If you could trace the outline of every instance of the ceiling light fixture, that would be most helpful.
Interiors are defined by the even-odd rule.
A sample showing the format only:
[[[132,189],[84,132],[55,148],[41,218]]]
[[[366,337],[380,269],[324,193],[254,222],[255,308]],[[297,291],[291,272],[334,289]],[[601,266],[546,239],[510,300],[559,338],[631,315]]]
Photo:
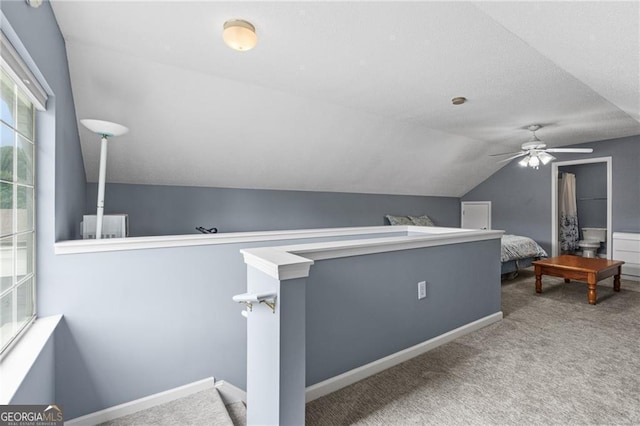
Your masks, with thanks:
[[[538,158],[539,158],[543,165],[545,165],[557,158],[550,154],[547,154],[549,153],[543,151],[538,154]]]
[[[254,26],[250,22],[243,20],[237,19],[225,22],[223,28],[223,39],[226,45],[235,50],[240,51],[246,51],[252,49],[257,43],[257,37]]]
[[[546,152],[542,151],[532,150],[531,152],[520,160],[518,164],[524,167],[532,167],[530,168],[538,169],[541,163],[545,165],[557,158]]]
[[[467,99],[464,97],[454,97],[452,100],[452,104],[455,105],[460,105],[465,103]]]
[[[493,156],[512,155],[498,162],[508,162],[517,158],[524,157],[517,163],[524,167],[531,167],[535,169],[539,168],[540,164],[546,165],[557,158],[548,153],[556,152],[567,153],[593,153],[593,148],[547,148],[546,144],[538,138],[535,132],[543,126],[537,125],[532,125],[527,127],[532,133],[530,140],[522,144],[520,152],[516,152],[496,154],[490,154]]]

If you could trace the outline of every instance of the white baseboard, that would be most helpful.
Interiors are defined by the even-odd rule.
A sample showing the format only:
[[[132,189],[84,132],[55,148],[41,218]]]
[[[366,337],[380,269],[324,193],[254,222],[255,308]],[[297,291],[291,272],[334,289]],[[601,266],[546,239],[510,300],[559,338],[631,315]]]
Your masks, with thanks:
[[[185,397],[204,390],[215,387],[214,377],[205,379],[172,389],[102,410],[64,422],[67,426],[92,426],[127,415],[163,404],[177,399]]]
[[[238,402],[242,402],[246,404],[247,397],[246,392],[228,382],[222,380],[215,383],[215,387],[218,391],[225,405],[227,405]]]
[[[421,343],[349,371],[313,385],[306,388],[306,402],[309,402],[347,386],[422,354],[462,336],[499,321],[504,317],[501,311],[500,311],[433,338]]]

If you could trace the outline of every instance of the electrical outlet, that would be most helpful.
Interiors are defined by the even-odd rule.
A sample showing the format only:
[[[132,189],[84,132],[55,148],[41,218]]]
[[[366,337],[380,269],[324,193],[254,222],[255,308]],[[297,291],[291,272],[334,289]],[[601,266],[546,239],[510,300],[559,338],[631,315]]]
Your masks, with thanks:
[[[426,298],[426,281],[422,281],[418,283],[418,300]]]

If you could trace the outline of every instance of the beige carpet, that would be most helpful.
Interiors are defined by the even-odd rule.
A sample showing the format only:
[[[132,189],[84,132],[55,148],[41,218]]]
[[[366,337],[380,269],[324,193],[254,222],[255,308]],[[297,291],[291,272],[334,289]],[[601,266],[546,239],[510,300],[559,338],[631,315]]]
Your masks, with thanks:
[[[217,389],[211,388],[161,405],[128,415],[103,423],[99,426],[199,426],[205,425],[228,426],[235,426],[222,401]]]
[[[307,404],[306,416],[308,425],[404,425],[415,424],[460,425],[465,424],[536,425],[640,424],[640,283],[623,280],[621,293],[612,292],[612,278],[604,280],[598,288],[598,305],[588,305],[586,284],[575,282],[564,284],[561,279],[543,276],[543,293],[539,295],[534,292],[534,279],[532,271],[523,271],[515,280],[502,282],[502,307],[505,318],[499,322],[348,387]]]

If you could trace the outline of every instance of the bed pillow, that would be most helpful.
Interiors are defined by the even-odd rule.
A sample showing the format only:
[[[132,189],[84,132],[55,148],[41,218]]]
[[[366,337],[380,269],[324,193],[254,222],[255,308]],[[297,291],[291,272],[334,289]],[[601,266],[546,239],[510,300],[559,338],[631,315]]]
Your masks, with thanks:
[[[387,218],[391,226],[392,225],[414,225],[410,217],[406,216],[400,216],[386,215],[385,217]]]
[[[435,226],[431,219],[426,215],[422,215],[424,216],[417,217],[409,216],[409,218],[412,222],[413,225],[418,226]]]

